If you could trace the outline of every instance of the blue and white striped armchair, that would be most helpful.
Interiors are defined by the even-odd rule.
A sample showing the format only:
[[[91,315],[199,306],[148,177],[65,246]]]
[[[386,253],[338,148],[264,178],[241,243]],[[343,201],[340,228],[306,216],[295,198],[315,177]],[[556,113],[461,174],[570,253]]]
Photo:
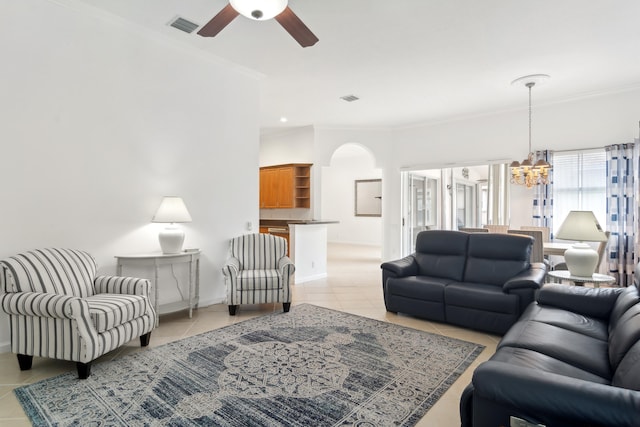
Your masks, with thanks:
[[[231,240],[229,250],[229,256],[222,270],[225,277],[229,315],[235,315],[238,304],[255,304],[277,302],[283,302],[283,312],[289,312],[291,302],[290,278],[295,271],[295,266],[287,254],[287,242],[284,238],[269,234],[260,234],[256,233],[237,237]]]
[[[47,248],[22,253],[0,261],[0,277],[2,309],[10,316],[11,351],[17,354],[20,370],[30,370],[34,356],[76,361],[79,378],[86,379],[90,374],[91,362],[102,355],[117,348],[138,336],[143,347],[148,345],[151,332],[156,324],[156,314],[149,299],[150,283],[147,279],[109,276],[96,276],[96,262],[88,252],[67,249]]]

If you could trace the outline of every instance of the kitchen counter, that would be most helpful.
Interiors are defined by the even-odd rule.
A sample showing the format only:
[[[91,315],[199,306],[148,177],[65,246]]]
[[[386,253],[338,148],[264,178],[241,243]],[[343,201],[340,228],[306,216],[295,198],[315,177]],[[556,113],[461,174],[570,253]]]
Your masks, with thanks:
[[[260,219],[259,225],[263,227],[284,227],[290,224],[303,225],[328,224],[336,224],[340,221],[328,220],[306,220],[284,219]]]
[[[308,281],[320,279],[327,277],[327,225],[340,223],[338,221],[326,220],[321,220],[265,219],[260,221],[260,227],[268,229],[271,234],[288,233],[289,249],[289,255],[296,267],[294,279],[295,284],[303,283]]]

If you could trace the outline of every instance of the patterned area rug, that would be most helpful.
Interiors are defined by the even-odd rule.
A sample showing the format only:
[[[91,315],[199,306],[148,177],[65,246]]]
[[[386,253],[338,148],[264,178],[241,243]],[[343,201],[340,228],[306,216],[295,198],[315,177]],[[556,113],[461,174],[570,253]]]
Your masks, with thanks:
[[[294,306],[289,313],[276,313],[253,319],[151,349],[140,351],[109,362],[95,364],[88,380],[78,380],[75,371],[15,389],[15,393],[34,426],[239,426],[414,426],[478,355],[484,346],[306,304]]]

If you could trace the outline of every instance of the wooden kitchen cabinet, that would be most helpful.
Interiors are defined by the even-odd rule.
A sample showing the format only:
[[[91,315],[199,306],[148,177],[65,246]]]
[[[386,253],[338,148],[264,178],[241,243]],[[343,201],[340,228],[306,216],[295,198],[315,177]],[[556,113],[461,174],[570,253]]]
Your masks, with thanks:
[[[277,169],[260,168],[260,208],[276,208],[278,205],[277,182]]]
[[[311,192],[310,183],[310,172],[311,164],[287,164],[260,168],[260,208],[273,208],[277,209],[296,208],[310,208],[310,196]]]

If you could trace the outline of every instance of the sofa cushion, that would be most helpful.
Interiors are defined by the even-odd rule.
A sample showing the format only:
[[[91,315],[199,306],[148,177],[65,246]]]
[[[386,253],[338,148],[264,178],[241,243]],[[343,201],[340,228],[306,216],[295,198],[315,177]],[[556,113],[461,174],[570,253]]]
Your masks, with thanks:
[[[445,288],[444,292],[446,304],[450,306],[456,306],[477,309],[490,312],[514,314],[518,313],[519,307],[518,296],[504,293],[501,288],[491,285],[476,283],[460,282],[462,283],[451,283]]]
[[[601,320],[558,308],[539,305],[537,304],[531,304],[524,312],[519,320],[532,320],[552,325],[569,330],[604,341],[608,341],[608,330],[607,323]]]
[[[543,372],[557,374],[582,380],[604,384],[609,384],[609,379],[601,377],[592,373],[578,368],[570,364],[544,354],[529,349],[509,347],[501,347],[491,358],[491,360],[505,362],[511,365],[524,367],[534,369]]]
[[[419,233],[416,240],[416,245],[415,258],[419,268],[418,275],[425,276],[444,278],[458,281],[462,280],[467,251],[467,244],[470,235],[468,233],[444,230],[427,230]]]
[[[386,288],[390,294],[428,301],[439,302],[444,302],[444,291],[446,284],[451,282],[451,280],[424,276],[412,276],[403,278],[388,278]]]
[[[533,320],[519,320],[509,330],[498,344],[498,348],[509,347],[529,349],[546,355],[601,377],[611,379],[612,371],[609,362],[607,341],[602,340],[554,325],[544,323]]]
[[[263,269],[259,270],[243,270],[239,271],[237,278],[238,281],[237,288],[242,291],[253,290],[258,290],[281,289],[283,286],[283,278],[279,271],[275,269]]]
[[[474,233],[469,235],[468,252],[464,272],[464,281],[469,282],[489,284],[501,286],[508,280],[530,267],[530,254],[533,242],[532,238],[527,236],[489,233]]]
[[[94,325],[97,331],[101,333],[142,316],[146,313],[148,300],[145,296],[120,294],[97,294],[85,299],[89,307],[89,311]]]

